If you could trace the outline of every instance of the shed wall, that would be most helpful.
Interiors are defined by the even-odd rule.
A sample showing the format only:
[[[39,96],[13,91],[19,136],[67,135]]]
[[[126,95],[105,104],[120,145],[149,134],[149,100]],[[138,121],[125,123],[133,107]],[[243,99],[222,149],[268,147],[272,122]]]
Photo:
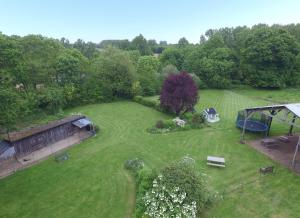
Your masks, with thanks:
[[[71,136],[80,130],[80,129],[76,127],[71,123],[67,123],[56,127],[37,134],[20,140],[12,143],[15,148],[17,156],[21,156],[27,154],[46,146]]]

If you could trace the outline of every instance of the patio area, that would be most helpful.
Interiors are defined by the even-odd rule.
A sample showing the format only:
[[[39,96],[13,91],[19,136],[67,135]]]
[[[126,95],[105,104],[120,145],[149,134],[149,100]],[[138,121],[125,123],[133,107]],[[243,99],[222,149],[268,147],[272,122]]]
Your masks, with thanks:
[[[247,141],[248,146],[249,145],[260,152],[266,155],[275,161],[279,163],[280,163],[293,171],[299,175],[300,175],[300,155],[298,152],[295,159],[295,164],[293,168],[292,163],[292,162],[297,144],[299,139],[299,135],[297,134],[298,135],[288,136],[284,136],[283,138],[277,137],[271,137],[249,141]]]

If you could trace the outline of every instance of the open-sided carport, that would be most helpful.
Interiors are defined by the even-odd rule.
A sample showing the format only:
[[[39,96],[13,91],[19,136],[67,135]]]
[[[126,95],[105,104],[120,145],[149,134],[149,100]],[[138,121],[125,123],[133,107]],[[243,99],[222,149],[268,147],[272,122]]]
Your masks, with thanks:
[[[244,121],[243,122],[241,137],[241,143],[245,143],[244,137],[247,129],[247,121],[250,121],[254,113],[259,113],[268,117],[269,117],[269,128],[270,128],[273,118],[274,118],[281,122],[285,123],[290,126],[289,131],[290,136],[293,132],[293,128],[295,127],[299,127],[300,129],[300,125],[296,123],[296,119],[300,117],[300,103],[296,103],[294,104],[289,104],[275,105],[258,107],[248,108],[244,109],[245,117]],[[296,146],[295,149],[292,161],[292,165],[294,168],[297,154],[299,150],[300,144],[300,135]]]

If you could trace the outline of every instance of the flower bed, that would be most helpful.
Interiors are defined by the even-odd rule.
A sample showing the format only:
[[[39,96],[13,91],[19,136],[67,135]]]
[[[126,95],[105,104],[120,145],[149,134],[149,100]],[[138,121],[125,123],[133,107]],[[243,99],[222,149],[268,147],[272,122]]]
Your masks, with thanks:
[[[173,119],[163,120],[158,120],[156,124],[152,127],[147,129],[147,132],[154,134],[160,134],[178,131],[181,131],[193,129],[198,129],[203,128],[206,124],[202,114],[198,113],[194,113],[194,114],[189,113],[187,114],[182,116],[181,118],[177,117]]]

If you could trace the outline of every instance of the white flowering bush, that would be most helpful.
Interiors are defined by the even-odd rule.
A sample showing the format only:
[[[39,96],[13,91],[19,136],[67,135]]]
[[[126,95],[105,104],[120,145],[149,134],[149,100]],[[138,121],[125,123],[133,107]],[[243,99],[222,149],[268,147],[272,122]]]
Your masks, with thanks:
[[[171,188],[164,186],[163,175],[159,175],[153,182],[152,189],[146,193],[143,199],[145,204],[146,208],[145,214],[151,217],[160,218],[167,218],[171,217],[178,218],[184,217],[191,218],[195,218],[197,213],[196,202],[194,201],[190,203],[186,199],[186,193],[178,187]]]
[[[218,197],[218,193],[212,191],[208,188],[207,175],[196,170],[195,164],[195,160],[189,156],[184,156],[182,159],[168,166],[161,170],[159,176],[154,177],[144,188],[149,187],[142,193],[138,206],[139,211],[143,211],[143,214],[147,217],[189,217],[199,217],[202,212]]]
[[[173,121],[176,125],[180,127],[184,127],[186,123],[187,122],[183,120],[178,117],[177,116],[174,120],[173,118]]]

